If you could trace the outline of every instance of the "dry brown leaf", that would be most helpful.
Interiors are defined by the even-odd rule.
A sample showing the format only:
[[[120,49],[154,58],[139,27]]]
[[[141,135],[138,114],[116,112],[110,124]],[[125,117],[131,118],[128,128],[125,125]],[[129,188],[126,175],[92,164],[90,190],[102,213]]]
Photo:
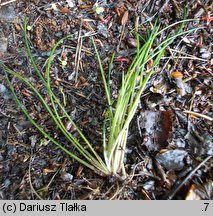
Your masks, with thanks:
[[[128,19],[128,10],[126,10],[121,18],[121,24],[123,27],[126,23]]]
[[[48,175],[47,174],[55,172],[54,170],[46,168],[44,168],[43,171],[44,175]]]
[[[65,14],[69,14],[70,13],[70,9],[66,6],[62,8],[61,7],[61,11],[60,9],[61,13]]]
[[[193,184],[193,186],[192,184],[187,194],[185,199],[188,200],[201,200],[201,197],[197,194],[196,189],[197,188],[196,185]]]

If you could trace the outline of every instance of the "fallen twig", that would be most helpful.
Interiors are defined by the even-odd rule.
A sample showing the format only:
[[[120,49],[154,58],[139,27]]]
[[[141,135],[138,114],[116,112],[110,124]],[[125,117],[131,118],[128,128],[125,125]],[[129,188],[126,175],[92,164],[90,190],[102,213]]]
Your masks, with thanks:
[[[15,0],[9,0],[9,1],[1,3],[0,2],[0,7],[4,6],[11,3],[17,1]]]
[[[82,45],[82,35],[81,37],[82,25],[83,21],[81,18],[80,28],[78,36],[78,40],[76,49],[75,62],[75,70],[74,68],[75,74],[75,83],[77,83],[78,73],[79,68],[80,60]]]
[[[210,121],[213,121],[213,118],[209,116],[199,113],[193,112],[194,111],[184,110],[186,111],[182,111],[185,113],[200,117],[206,119]]]
[[[182,183],[181,182],[178,186],[172,193],[168,198],[168,200],[171,200],[175,195],[183,186],[185,184],[186,184],[189,179],[194,176],[197,171],[198,170],[210,159],[212,158],[212,155],[209,156],[204,160],[196,167],[190,172],[188,176],[184,179]]]

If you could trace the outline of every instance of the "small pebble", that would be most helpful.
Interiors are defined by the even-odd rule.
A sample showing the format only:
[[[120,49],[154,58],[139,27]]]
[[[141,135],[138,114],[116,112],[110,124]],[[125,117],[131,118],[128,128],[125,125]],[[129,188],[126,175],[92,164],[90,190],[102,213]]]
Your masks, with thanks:
[[[4,195],[3,191],[0,191],[0,200],[6,199],[4,197]]]
[[[4,159],[1,153],[0,154],[0,162],[4,160]],[[1,165],[0,168],[1,170]]]
[[[44,186],[43,183],[43,179],[42,178],[38,178],[34,180],[33,184],[35,188],[35,189],[39,189],[43,187]]]
[[[154,188],[155,182],[156,181],[150,181],[146,182],[143,186],[143,188],[147,191],[152,190]]]
[[[109,33],[107,28],[104,24],[103,25],[100,21],[97,27],[98,31],[98,33],[106,38],[108,38]]]
[[[127,45],[131,48],[136,48],[137,46],[137,42],[135,38],[131,38],[131,37],[127,39]]]
[[[7,178],[4,182],[4,187],[7,188],[11,183],[12,182],[8,179]]]
[[[3,37],[0,37],[0,51],[1,53],[5,53],[7,50],[8,42],[7,38]]]
[[[3,94],[7,92],[7,88],[2,84],[0,82],[0,94]]]
[[[204,48],[202,48],[200,49],[201,57],[205,59],[210,59],[211,57],[211,52],[208,50]]]
[[[67,2],[69,7],[71,8],[75,7],[75,1],[73,0],[66,0],[66,2]]]
[[[1,8],[0,9],[0,21],[8,22],[12,22],[16,20],[17,18],[16,13],[14,8],[15,7],[11,5],[9,6],[5,6]]]
[[[67,182],[71,182],[73,179],[73,175],[69,174],[71,173],[62,172],[61,174],[61,178],[65,181]]]
[[[180,170],[185,167],[184,159],[187,155],[188,154],[187,152],[183,150],[176,149],[174,150],[169,150],[161,154],[159,154],[156,156],[156,160],[163,166],[168,170]]]
[[[207,155],[213,155],[213,136],[206,134],[205,133],[204,146],[204,147],[206,151],[205,151]]]

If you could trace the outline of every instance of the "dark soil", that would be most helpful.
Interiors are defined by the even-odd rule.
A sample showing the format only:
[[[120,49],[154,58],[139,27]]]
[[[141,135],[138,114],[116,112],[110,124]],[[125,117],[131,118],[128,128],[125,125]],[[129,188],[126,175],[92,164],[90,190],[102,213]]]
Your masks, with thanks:
[[[150,1],[144,0],[115,1],[107,0],[96,1],[76,0],[51,1],[43,0],[17,1],[7,4],[8,0],[2,0],[0,5],[0,199],[131,199],[185,199],[200,200],[213,198],[213,162],[212,158],[213,152],[213,105],[212,88],[213,84],[212,57],[212,1],[208,0],[195,1],[157,0]],[[22,113],[15,101],[6,81],[3,64],[31,79],[38,87],[45,97],[47,93],[36,75],[26,51],[23,34],[23,25],[25,16],[29,18],[28,25],[32,27],[28,34],[31,49],[34,57],[41,70],[45,68],[47,59],[54,44],[62,37],[72,33],[74,37],[64,42],[56,51],[51,70],[52,84],[57,92],[61,88],[67,100],[66,107],[77,124],[101,154],[102,132],[102,125],[107,104],[103,84],[91,39],[92,34],[95,38],[105,70],[107,72],[112,54],[116,55],[111,76],[111,86],[113,99],[117,97],[119,90],[122,73],[126,71],[136,52],[135,29],[138,24],[138,30],[141,36],[145,36],[147,31],[157,18],[162,28],[183,19],[184,15],[183,4],[187,9],[187,18],[204,18],[185,25],[184,30],[201,26],[205,27],[177,39],[170,45],[158,68],[151,78],[141,98],[141,102],[130,128],[125,161],[128,177],[124,181],[115,176],[105,177],[97,175],[68,156],[52,143],[44,139],[40,133],[36,130]],[[57,130],[32,92],[16,78],[10,76],[11,81],[21,101],[27,108],[32,117],[42,125],[44,129],[59,139],[61,143],[73,152],[78,154],[72,146]],[[94,9],[95,2],[105,9],[100,16]],[[183,77],[180,81],[171,76],[175,72],[180,72]],[[67,61],[67,65],[63,67],[60,62],[60,58]],[[176,26],[172,31],[177,31]]]

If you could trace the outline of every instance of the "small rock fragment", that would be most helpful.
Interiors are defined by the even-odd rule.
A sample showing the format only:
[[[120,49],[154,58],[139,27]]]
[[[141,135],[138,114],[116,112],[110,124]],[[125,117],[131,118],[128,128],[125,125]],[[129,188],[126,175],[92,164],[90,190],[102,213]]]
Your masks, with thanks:
[[[156,160],[164,167],[168,170],[180,170],[185,167],[184,159],[187,155],[188,153],[186,151],[178,149],[174,149],[176,150],[169,150],[161,154],[159,154],[156,156]]]
[[[211,136],[211,135],[206,133],[204,137],[205,137],[204,140],[204,145],[205,153],[208,155],[213,155],[213,136]]]
[[[150,181],[146,182],[143,186],[143,188],[147,191],[152,190],[153,189],[155,185],[155,181]]]
[[[65,172],[61,172],[61,177],[64,181],[69,182],[71,182],[73,179],[73,175],[72,175],[69,173]]]
[[[74,0],[66,0],[66,2],[67,2],[69,7],[71,8],[75,7],[75,5]]]
[[[211,57],[211,52],[208,50],[204,48],[202,48],[200,49],[201,57],[205,59],[210,59]]]
[[[129,37],[127,40],[127,45],[131,48],[136,48],[137,46],[137,42],[135,38]]]
[[[7,6],[0,8],[0,21],[7,22],[14,22],[17,18],[16,13],[14,7],[15,6],[9,5],[11,6]]]
[[[103,25],[100,21],[97,27],[98,31],[98,33],[106,38],[108,38],[109,33],[107,28],[104,24]]]
[[[5,53],[7,50],[8,41],[7,38],[3,37],[0,37],[0,53]]]
[[[0,84],[0,94],[4,94],[3,93],[7,92],[7,88],[2,84]]]
[[[4,187],[7,188],[11,183],[12,182],[8,179],[7,178],[4,182]]]

